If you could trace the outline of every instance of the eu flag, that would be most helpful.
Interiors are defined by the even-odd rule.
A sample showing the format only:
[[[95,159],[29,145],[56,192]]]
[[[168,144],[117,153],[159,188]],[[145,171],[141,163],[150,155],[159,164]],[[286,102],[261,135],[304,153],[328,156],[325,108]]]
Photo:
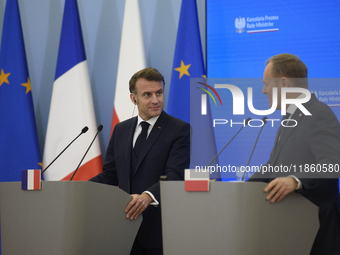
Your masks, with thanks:
[[[21,171],[24,169],[41,169],[39,164],[41,161],[32,98],[31,85],[28,72],[25,50],[18,4],[17,0],[7,0],[3,26],[1,47],[0,54],[0,147],[0,181],[21,181]]]
[[[200,84],[205,82],[205,73],[198,18],[196,0],[183,0],[182,3],[179,23],[178,28],[176,46],[174,58],[169,99],[167,110],[169,114],[190,123],[192,127],[192,133],[191,168],[204,167],[209,163],[216,154],[216,148],[211,118],[209,103],[207,105],[207,115],[201,115],[200,106],[202,90],[196,87],[205,87]],[[215,178],[220,176],[215,175],[210,177]]]

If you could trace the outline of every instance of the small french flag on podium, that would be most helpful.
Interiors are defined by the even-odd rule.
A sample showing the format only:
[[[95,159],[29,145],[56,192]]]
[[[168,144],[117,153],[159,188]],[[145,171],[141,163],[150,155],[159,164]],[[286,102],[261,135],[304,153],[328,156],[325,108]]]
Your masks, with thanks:
[[[29,169],[27,170],[22,170],[22,190],[41,190],[41,170]]]

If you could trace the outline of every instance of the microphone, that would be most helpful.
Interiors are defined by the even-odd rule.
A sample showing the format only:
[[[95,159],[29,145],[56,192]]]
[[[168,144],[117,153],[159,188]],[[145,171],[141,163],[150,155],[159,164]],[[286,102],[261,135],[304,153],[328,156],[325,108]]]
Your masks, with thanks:
[[[96,138],[99,133],[103,128],[103,125],[99,125],[97,129],[97,132],[94,138],[88,148],[80,162],[78,166],[74,172],[71,178],[70,179],[71,182],[72,180],[75,175],[81,164],[88,152]]]
[[[219,152],[211,161],[207,166],[210,166],[213,162],[220,154],[230,143],[238,134],[244,127],[244,126],[248,124],[251,119],[252,118],[248,118],[247,120],[246,118],[245,125],[240,128],[239,130],[229,141]]]
[[[79,136],[87,132],[89,128],[86,125],[81,131],[81,132],[75,139],[71,141],[72,142],[68,144],[66,148],[65,146],[65,148],[51,163],[42,171],[41,175],[52,165],[67,148],[77,139],[78,139]]]
[[[264,122],[264,123],[261,128],[259,132],[254,145],[250,156],[247,163],[246,167],[249,166],[250,161],[251,159],[256,146],[260,135],[264,126],[267,122],[267,117],[263,117],[262,121]],[[245,170],[241,179],[242,182],[244,180],[246,171]]]

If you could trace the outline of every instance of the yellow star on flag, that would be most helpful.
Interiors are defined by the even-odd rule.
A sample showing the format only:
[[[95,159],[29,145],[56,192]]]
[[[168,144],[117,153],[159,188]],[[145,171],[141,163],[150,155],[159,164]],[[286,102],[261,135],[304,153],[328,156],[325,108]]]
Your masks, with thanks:
[[[191,65],[192,64],[185,65],[182,59],[181,62],[181,66],[177,68],[173,69],[175,70],[179,72],[180,72],[179,79],[181,79],[184,74],[190,76],[189,72],[188,71],[188,70]]]
[[[0,80],[0,87],[4,82],[8,84],[9,84],[8,77],[11,73],[4,73],[3,69],[1,69]]]
[[[27,83],[22,83],[21,85],[25,87],[26,87],[26,95],[30,90],[31,92],[31,85],[29,77],[27,79]]]

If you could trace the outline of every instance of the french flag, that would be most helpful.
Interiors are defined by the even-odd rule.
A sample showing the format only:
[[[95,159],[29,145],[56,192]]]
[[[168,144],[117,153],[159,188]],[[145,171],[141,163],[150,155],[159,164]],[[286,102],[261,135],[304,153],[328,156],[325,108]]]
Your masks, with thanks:
[[[59,50],[55,79],[53,86],[52,96],[45,142],[43,161],[43,166],[47,166],[79,133],[85,126],[89,126],[89,131],[81,137],[56,161],[51,166],[44,174],[44,180],[52,181],[63,180],[69,180],[86,151],[97,131],[97,125],[96,121],[89,75],[77,3],[77,0],[66,0],[65,5],[61,32]],[[102,171],[102,160],[99,140],[96,139],[73,179],[74,180],[88,180]]]
[[[41,170],[31,169],[27,170],[22,170],[22,190],[41,190]]]

